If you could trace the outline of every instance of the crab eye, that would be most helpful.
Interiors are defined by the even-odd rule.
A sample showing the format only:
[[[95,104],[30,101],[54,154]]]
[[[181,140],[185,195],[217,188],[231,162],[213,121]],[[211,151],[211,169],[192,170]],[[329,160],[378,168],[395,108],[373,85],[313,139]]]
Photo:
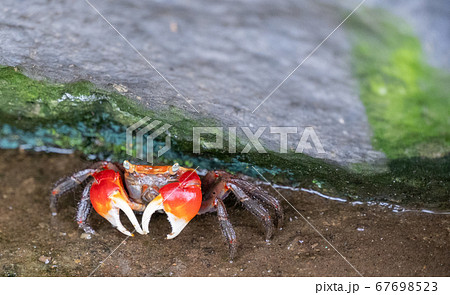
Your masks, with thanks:
[[[179,167],[180,167],[178,163],[175,163],[171,168],[169,172],[170,172],[171,175],[175,175],[179,169]]]
[[[123,167],[127,170],[131,169],[130,168],[130,164],[126,159],[123,163]]]

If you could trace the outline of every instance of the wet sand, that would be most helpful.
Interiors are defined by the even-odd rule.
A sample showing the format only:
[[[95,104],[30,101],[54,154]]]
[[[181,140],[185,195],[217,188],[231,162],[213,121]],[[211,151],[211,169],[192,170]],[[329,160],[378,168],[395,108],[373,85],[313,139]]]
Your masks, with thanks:
[[[52,218],[49,208],[49,192],[53,183],[59,178],[90,165],[78,156],[27,152],[12,150],[0,150],[0,263],[2,276],[87,276],[95,270],[93,276],[358,276],[357,272],[301,217],[283,200],[285,212],[285,223],[282,230],[276,232],[270,243],[264,241],[263,229],[253,216],[231,200],[227,202],[229,214],[238,236],[239,246],[237,256],[233,263],[229,263],[227,246],[221,234],[215,214],[197,216],[175,240],[166,240],[164,236],[171,231],[165,215],[159,214],[152,218],[150,235],[127,238],[94,212],[91,217],[91,224],[98,234],[89,239],[84,239],[74,220],[76,204],[81,192],[77,190],[67,194],[60,202],[58,215]],[[280,190],[293,206],[364,276],[450,276],[450,270],[450,215],[440,215],[412,212],[395,213],[382,206],[354,205],[324,199],[308,193]],[[132,228],[124,217],[123,222],[128,229]],[[275,195],[277,194],[271,187],[266,188]]]

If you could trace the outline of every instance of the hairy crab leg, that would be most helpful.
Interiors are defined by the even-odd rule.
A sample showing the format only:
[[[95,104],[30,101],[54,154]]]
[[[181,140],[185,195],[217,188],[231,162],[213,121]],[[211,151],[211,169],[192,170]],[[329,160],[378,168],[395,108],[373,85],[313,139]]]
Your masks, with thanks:
[[[77,207],[77,211],[76,220],[80,228],[84,230],[84,232],[91,234],[95,234],[95,232],[92,228],[88,223],[87,220],[92,210],[92,205],[90,201],[90,195],[89,195],[91,187],[93,183],[93,180],[87,184],[83,191],[82,196],[79,202]]]
[[[229,247],[229,251],[230,259],[233,260],[235,256],[237,249],[237,241],[236,234],[232,225],[228,218],[228,216],[225,205],[221,199],[216,198],[214,201],[214,204],[217,209],[217,215],[221,229],[223,234],[227,240]]]
[[[90,175],[96,171],[95,169],[85,169],[74,174],[68,177],[63,178],[58,181],[55,185],[51,193],[50,200],[50,207],[53,215],[57,215],[57,204],[60,196],[84,182]]]
[[[234,184],[230,184],[230,187],[235,195],[238,199],[244,206],[244,207],[260,220],[264,225],[266,232],[266,241],[269,241],[274,231],[274,225],[269,213],[267,209],[266,209],[256,200],[251,198],[244,193],[244,191]]]
[[[247,181],[234,179],[232,182],[240,186],[245,193],[250,196],[261,201],[268,206],[270,206],[275,211],[276,217],[276,224],[279,229],[283,226],[284,213],[280,201],[271,195],[266,191],[262,188],[256,187]]]

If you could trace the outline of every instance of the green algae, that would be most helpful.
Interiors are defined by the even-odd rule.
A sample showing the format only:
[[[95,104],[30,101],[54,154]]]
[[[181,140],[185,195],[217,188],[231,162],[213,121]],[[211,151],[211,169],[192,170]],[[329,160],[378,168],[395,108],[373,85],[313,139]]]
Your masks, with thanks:
[[[1,132],[0,147],[6,148],[29,147],[48,145],[77,150],[87,155],[114,155],[117,159],[125,157],[125,143],[126,127],[146,116],[156,120],[178,126],[171,132],[173,137],[179,138],[179,143],[188,140],[191,135],[193,126],[211,126],[218,123],[208,119],[197,120],[191,119],[179,110],[173,107],[160,111],[149,110],[117,93],[101,89],[86,81],[64,84],[52,83],[48,81],[39,81],[28,78],[16,68],[10,67],[0,67],[0,123],[2,127]]]
[[[420,40],[413,33],[410,27],[403,21],[382,10],[375,9],[359,10],[357,15],[351,18],[347,25],[353,39],[354,72],[360,84],[360,97],[366,108],[369,121],[374,133],[373,140],[374,147],[382,151],[391,159],[418,157],[438,158],[450,152],[450,74],[432,67],[426,63]]]

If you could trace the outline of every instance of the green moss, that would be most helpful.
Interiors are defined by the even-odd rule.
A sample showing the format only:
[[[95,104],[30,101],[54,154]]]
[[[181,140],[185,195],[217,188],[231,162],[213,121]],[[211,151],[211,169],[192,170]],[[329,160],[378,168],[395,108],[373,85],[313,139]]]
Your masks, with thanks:
[[[373,143],[376,148],[382,151],[391,159],[407,157],[423,156],[432,158],[441,157],[450,151],[450,119],[449,115],[450,105],[450,74],[431,67],[425,62],[420,42],[405,23],[384,11],[371,9],[358,11],[358,15],[351,18],[347,24],[355,45],[353,50],[354,60],[354,73],[360,84],[360,96],[365,106],[370,124],[374,132]]]
[[[86,81],[64,84],[52,83],[48,81],[39,81],[31,79],[22,74],[17,68],[9,67],[0,67],[0,122],[3,126],[0,141],[2,147],[16,147],[20,145],[28,145],[32,146],[47,145],[75,149],[87,154],[96,154],[113,155],[117,158],[125,157],[125,128],[146,116],[156,120],[178,126],[172,130],[172,135],[180,142],[185,142],[192,137],[192,126],[213,126],[218,123],[206,118],[195,120],[177,108],[172,107],[162,111],[152,111],[136,103],[117,93],[101,89]]]

